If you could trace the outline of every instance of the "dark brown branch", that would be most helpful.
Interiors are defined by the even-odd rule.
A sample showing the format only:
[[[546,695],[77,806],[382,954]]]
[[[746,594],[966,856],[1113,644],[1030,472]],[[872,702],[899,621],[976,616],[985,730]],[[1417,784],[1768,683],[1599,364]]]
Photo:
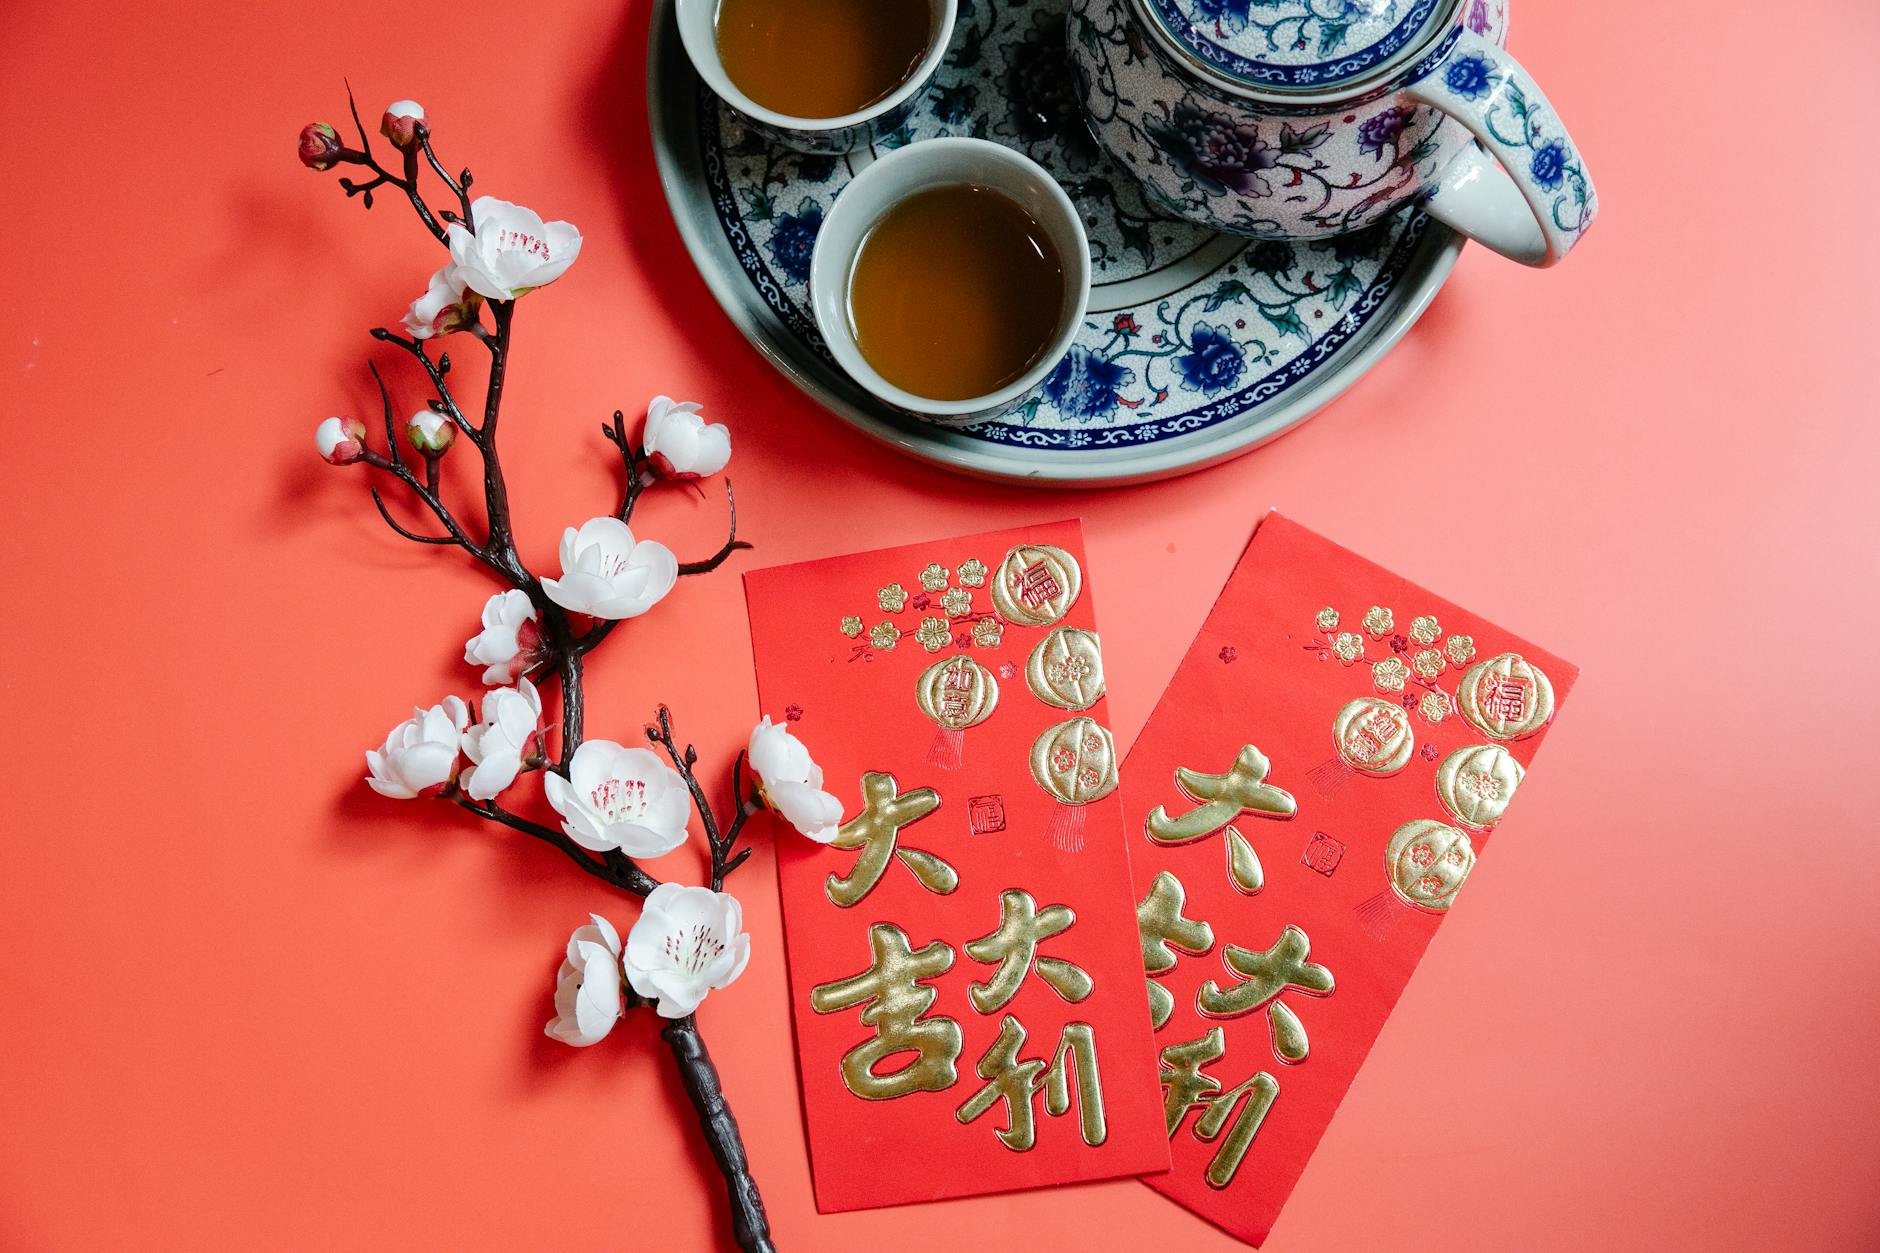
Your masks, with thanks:
[[[488,534],[481,544],[473,541],[441,499],[440,455],[424,449],[422,480],[401,450],[399,427],[384,380],[372,364],[383,407],[387,446],[384,456],[367,447],[361,460],[405,484],[449,533],[448,537],[419,534],[396,521],[376,485],[370,491],[380,516],[399,536],[428,545],[457,544],[528,596],[540,615],[563,699],[560,770],[564,775],[581,738],[584,707],[583,658],[616,624],[605,622],[577,640],[566,612],[548,600],[538,579],[523,565],[516,550],[507,490],[496,446],[496,432],[508,362],[514,301],[488,301],[494,328],[477,321],[469,329],[492,355],[481,426],[469,422],[448,386],[449,353],[432,360],[423,342],[379,328],[373,336],[398,346],[421,363],[438,397],[428,407],[449,417],[483,459]],[[662,1030],[728,1189],[736,1241],[748,1253],[774,1253],[774,1244],[738,1128],[694,1019],[687,1015]],[[422,223],[440,243],[449,244],[444,223],[458,222],[474,232],[469,168],[453,181],[434,152],[427,124],[417,124],[415,145],[402,150],[403,177],[379,164],[348,83],[348,108],[362,144],[358,152],[342,149],[337,160],[371,170],[372,180],[340,179],[348,196],[361,196],[369,209],[374,189],[389,183],[404,191]],[[703,823],[711,855],[711,888],[717,891],[752,851],[735,847],[758,796],[746,793],[743,753],[734,764],[732,789],[737,811],[722,829],[695,775],[697,752],[690,744],[680,751],[673,738],[669,711],[662,705],[648,738],[664,747],[686,784]],[[659,884],[618,848],[596,857],[564,832],[507,811],[494,801],[476,802],[459,793],[451,798],[466,811],[556,847],[590,876],[643,898]],[[623,414],[617,411],[603,433],[619,450],[626,473],[618,516],[625,522],[650,479],[645,460],[627,438]],[[419,190],[419,154],[457,199],[460,213],[433,212]],[[735,550],[751,546],[736,538],[736,503],[726,480],[730,517],[727,541],[713,557],[679,566],[682,575],[717,569]],[[638,1005],[640,999],[628,991],[626,1005]]]
[[[661,1032],[675,1059],[686,1093],[698,1114],[715,1161],[725,1179],[732,1220],[732,1235],[743,1253],[776,1253],[762,1201],[749,1165],[739,1129],[723,1091],[718,1073],[691,1014],[670,1022]]]
[[[689,744],[680,749],[673,735],[669,709],[662,704],[657,711],[657,722],[646,727],[645,733],[650,743],[663,748],[688,788],[700,817],[707,841],[711,865],[710,886],[713,891],[721,891],[726,878],[750,854],[747,848],[733,857],[733,849],[754,802],[754,796],[746,797],[744,781],[745,754],[740,751],[733,766],[733,798],[737,809],[730,822],[721,828],[716,814],[695,774],[697,755],[695,747]]]
[[[361,142],[357,163],[366,165],[378,176],[372,184],[357,189],[366,193],[366,205],[371,206],[370,188],[388,182],[404,192],[422,222],[439,243],[447,243],[446,233],[424,200],[417,186],[417,152],[408,148],[404,153],[404,174],[402,178],[381,166],[372,151],[369,135],[359,116],[354,95],[348,82],[347,89],[349,111]],[[349,196],[355,194],[354,188],[341,179]]]
[[[615,514],[624,522],[630,522],[633,511],[640,495],[650,481],[641,457],[625,433],[623,411],[617,410],[613,413],[611,426],[602,424],[603,436],[616,446],[621,455],[625,477],[620,506]]]
[[[443,406],[440,411],[447,414],[462,433],[481,444],[481,433],[462,413],[445,379],[447,354],[439,361],[433,361],[428,355],[422,341],[401,336],[385,327],[377,327],[370,332],[373,338],[397,346],[418,360],[426,371]]]
[[[478,816],[534,837],[559,849],[589,874],[620,889],[641,897],[648,895],[660,883],[623,854],[597,861],[563,832],[504,810],[493,801],[479,803],[459,794],[455,800],[461,807]]]
[[[459,179],[453,181],[433,151],[428,124],[420,123],[416,132],[424,155],[435,173],[458,198],[461,211],[456,218],[474,235],[475,227],[469,192],[473,176],[467,167],[463,170]]]
[[[376,486],[372,486],[368,489],[381,517],[391,529],[404,538],[417,543],[433,545],[454,545],[458,541],[448,536],[437,537],[418,534],[404,527],[393,518],[386,506]]]
[[[736,502],[728,476],[725,481],[729,511],[729,532],[726,540],[719,550],[710,557],[701,561],[681,563],[678,568],[679,575],[683,576],[707,573],[717,569],[735,551],[754,547],[748,542],[736,540],[737,523]]]

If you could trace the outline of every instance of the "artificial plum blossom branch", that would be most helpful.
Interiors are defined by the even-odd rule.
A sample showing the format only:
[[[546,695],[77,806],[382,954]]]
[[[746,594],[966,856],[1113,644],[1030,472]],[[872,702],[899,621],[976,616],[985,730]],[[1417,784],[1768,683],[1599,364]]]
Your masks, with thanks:
[[[469,814],[552,845],[590,876],[644,901],[626,940],[599,914],[572,934],[558,977],[550,1036],[581,1047],[600,1041],[623,1014],[645,1003],[668,1021],[662,1031],[726,1184],[735,1239],[746,1250],[775,1250],[737,1127],[693,1014],[704,997],[740,976],[751,951],[738,902],[721,889],[750,851],[735,846],[759,794],[746,791],[743,753],[732,768],[733,814],[721,825],[697,776],[695,748],[679,749],[663,704],[646,738],[665,753],[584,737],[584,659],[621,621],[645,613],[671,592],[679,577],[713,571],[746,543],[736,537],[736,501],[727,478],[728,536],[712,557],[683,563],[663,543],[635,536],[628,523],[641,493],[658,481],[691,482],[723,470],[730,456],[729,432],[698,417],[699,406],[655,397],[637,449],[618,410],[603,431],[627,470],[619,508],[564,531],[558,579],[538,577],[518,553],[497,439],[517,301],[563,276],[580,254],[580,231],[493,196],[470,197],[471,171],[452,177],[434,152],[429,116],[414,100],[397,101],[384,111],[379,132],[402,159],[381,164],[348,90],[356,149],[325,122],[300,132],[299,159],[312,170],[361,165],[372,177],[339,180],[345,193],[372,207],[374,190],[389,185],[404,193],[424,228],[451,253],[400,319],[405,335],[381,326],[371,334],[416,360],[435,395],[401,424],[378,366],[370,363],[383,410],[383,449],[374,449],[364,423],[350,417],[329,417],[314,432],[319,453],[334,465],[362,465],[403,485],[444,533],[427,534],[397,521],[375,483],[369,493],[382,519],[397,535],[422,545],[459,547],[508,585],[489,600],[463,654],[486,685],[478,721],[455,695],[399,724],[367,758],[370,785],[387,798],[444,798]],[[460,438],[482,461],[484,518],[479,534],[444,499],[441,463]],[[696,808],[711,858],[709,888],[659,883],[636,859],[661,856],[683,844]],[[474,417],[452,388],[450,352],[430,353],[430,340],[469,333],[490,353],[481,412]],[[540,776],[543,797],[562,819],[559,830],[506,808],[500,799],[528,775]],[[560,727],[543,725],[544,703],[531,676],[560,688]],[[427,165],[457,206],[433,211],[419,183]]]

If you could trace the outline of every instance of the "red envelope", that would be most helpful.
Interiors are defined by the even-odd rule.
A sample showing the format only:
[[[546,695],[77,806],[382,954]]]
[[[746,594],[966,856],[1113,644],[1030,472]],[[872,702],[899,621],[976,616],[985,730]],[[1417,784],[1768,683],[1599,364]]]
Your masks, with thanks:
[[[779,825],[779,871],[798,1058],[818,1208],[830,1212],[1164,1170],[1170,1162],[1145,1001],[1128,853],[1080,526],[1066,521],[763,570],[745,576],[761,705],[807,744],[848,819],[835,845],[820,845]]]
[[[1462,888],[1578,674],[1576,667],[1273,513],[1259,528],[1125,764],[1124,806],[1131,825],[1142,931],[1173,1170],[1144,1182],[1244,1240],[1262,1242],[1449,906]]]

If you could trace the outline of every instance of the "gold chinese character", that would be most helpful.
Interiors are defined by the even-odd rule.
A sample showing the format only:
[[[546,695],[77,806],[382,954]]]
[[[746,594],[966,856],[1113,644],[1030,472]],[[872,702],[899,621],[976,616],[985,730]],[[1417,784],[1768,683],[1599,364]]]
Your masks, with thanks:
[[[1081,1139],[1089,1146],[1101,1145],[1108,1137],[1092,1026],[1078,1021],[1066,1024],[1049,1068],[1043,1060],[1018,1060],[1028,1035],[1020,1022],[1009,1014],[1002,1019],[1000,1034],[977,1065],[977,1073],[988,1082],[959,1107],[955,1117],[963,1124],[972,1122],[1002,1100],[1006,1108],[1006,1126],[995,1133],[1008,1150],[1029,1151],[1036,1143],[1033,1097],[1043,1088],[1047,1114],[1056,1117],[1069,1112],[1072,1081],[1076,1084]]]
[[[1268,759],[1253,744],[1242,747],[1231,769],[1223,774],[1203,774],[1187,768],[1176,768],[1177,781],[1182,791],[1199,805],[1180,817],[1171,817],[1161,805],[1153,809],[1145,822],[1150,839],[1163,844],[1183,844],[1204,838],[1226,826],[1244,812],[1281,819],[1291,818],[1296,813],[1296,802],[1289,792],[1264,782],[1271,768]]]
[[[1315,996],[1328,996],[1334,991],[1334,977],[1327,967],[1308,961],[1310,943],[1305,931],[1289,924],[1273,946],[1260,952],[1229,944],[1222,953],[1226,967],[1244,979],[1223,989],[1212,979],[1203,984],[1197,995],[1198,1010],[1205,1016],[1219,1018],[1239,1017],[1267,1007],[1273,1050],[1280,1061],[1292,1064],[1306,1060],[1310,1047],[1303,1024],[1292,1010],[1277,998],[1290,989]]]
[[[949,894],[959,886],[957,872],[937,855],[916,849],[896,847],[899,829],[928,816],[940,806],[940,797],[932,788],[920,788],[899,794],[897,781],[888,773],[868,772],[862,776],[863,812],[841,825],[831,847],[862,852],[846,877],[830,873],[825,884],[826,895],[835,904],[844,908],[856,905],[876,886],[891,860],[899,859],[925,888],[939,894]]]
[[[1217,1026],[1200,1039],[1168,1046],[1161,1051],[1161,1082],[1164,1089],[1165,1119],[1168,1135],[1173,1138],[1190,1109],[1203,1111],[1192,1132],[1199,1141],[1211,1142],[1219,1138],[1231,1117],[1233,1125],[1211,1159],[1205,1175],[1209,1185],[1220,1190],[1232,1182],[1279,1092],[1278,1080],[1264,1071],[1223,1092],[1220,1081],[1202,1071],[1225,1054],[1224,1030]]]
[[[953,966],[954,951],[938,939],[913,952],[906,934],[894,924],[880,923],[870,927],[871,967],[859,974],[813,987],[809,999],[814,1012],[828,1014],[868,1003],[859,1016],[864,1025],[874,1028],[876,1035],[844,1054],[841,1067],[845,1087],[865,1100],[887,1100],[919,1091],[942,1091],[957,1082],[956,1064],[964,1043],[959,1023],[949,1018],[922,1019],[937,997],[936,989],[921,982],[941,975]],[[901,1053],[915,1053],[918,1057],[887,1073],[876,1073],[877,1063]]]
[[[1177,950],[1192,956],[1203,955],[1212,948],[1214,941],[1212,929],[1206,922],[1184,918],[1185,890],[1179,879],[1166,870],[1157,875],[1148,894],[1138,906],[1137,912],[1142,958],[1146,975],[1153,976],[1173,971],[1177,963]],[[1174,1004],[1173,995],[1152,977],[1147,980],[1153,1027],[1158,1030],[1169,1020]]]
[[[976,961],[1000,966],[988,982],[969,984],[969,999],[980,1014],[989,1014],[1007,1005],[1019,991],[1026,972],[1035,968],[1038,977],[1068,1002],[1080,1002],[1090,995],[1094,984],[1086,971],[1070,962],[1036,953],[1041,943],[1068,930],[1075,922],[1074,912],[1065,905],[1049,905],[1040,911],[1034,898],[1023,890],[1014,889],[1003,892],[1000,899],[1000,924],[994,932],[964,945],[965,952]]]

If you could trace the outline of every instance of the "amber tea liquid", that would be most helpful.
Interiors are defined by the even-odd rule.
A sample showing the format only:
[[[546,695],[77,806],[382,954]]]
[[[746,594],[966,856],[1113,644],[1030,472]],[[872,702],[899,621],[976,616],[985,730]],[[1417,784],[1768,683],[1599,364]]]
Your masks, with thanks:
[[[932,0],[720,0],[716,16],[716,39],[720,60],[728,77],[755,103],[786,116],[817,119],[838,117],[867,108],[903,85],[928,53],[932,28]]]
[[[919,192],[891,207],[863,239],[850,275],[847,307],[859,352],[885,380],[918,397],[943,401],[963,400],[992,393],[1017,379],[1038,362],[1059,331],[1066,282],[1063,263],[1050,236],[1020,205],[1002,193],[977,185],[957,185]]]

